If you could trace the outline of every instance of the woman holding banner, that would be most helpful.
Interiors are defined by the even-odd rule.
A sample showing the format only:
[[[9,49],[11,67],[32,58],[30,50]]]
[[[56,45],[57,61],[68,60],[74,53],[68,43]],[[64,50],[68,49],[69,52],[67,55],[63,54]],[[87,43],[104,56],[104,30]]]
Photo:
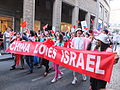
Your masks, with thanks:
[[[15,58],[14,66],[13,64],[10,69],[11,70],[17,69],[16,68],[16,66],[18,66],[21,59],[21,61],[21,65],[22,69],[21,67],[22,70],[24,66],[24,60],[22,60],[21,57],[22,56],[18,54],[14,54]],[[21,41],[22,39],[19,32],[18,33],[14,33],[14,34],[11,40],[11,43],[15,41]]]
[[[55,70],[55,74],[53,80],[51,82],[53,83],[57,81],[58,79],[62,78],[62,74],[63,74],[59,69],[59,65],[54,63],[53,62],[53,66]],[[62,46],[60,47],[64,46],[63,37],[64,36],[60,33],[58,36],[58,39],[55,44],[57,46]]]
[[[108,36],[107,37],[108,31],[106,30],[102,30],[105,32],[103,33],[102,33],[98,36],[96,37],[97,43],[96,47],[95,47],[94,51],[100,51],[112,52],[112,48],[109,48],[110,44],[110,42]],[[103,80],[97,79],[91,77],[90,80],[91,85],[90,90],[100,90],[106,88],[106,86],[107,82]],[[114,64],[118,62],[119,58],[117,55],[115,58]],[[102,53],[103,52],[101,52],[101,53]]]
[[[83,30],[82,32],[81,28],[77,28],[79,29],[76,29],[76,38],[75,36],[72,40],[72,47],[76,49],[86,50],[88,45],[91,41],[90,39],[83,37]],[[76,84],[77,80],[77,77],[76,72],[73,72],[73,78],[74,76],[72,83],[72,84]],[[83,75],[82,73],[82,77],[84,81],[87,79],[86,75]]]

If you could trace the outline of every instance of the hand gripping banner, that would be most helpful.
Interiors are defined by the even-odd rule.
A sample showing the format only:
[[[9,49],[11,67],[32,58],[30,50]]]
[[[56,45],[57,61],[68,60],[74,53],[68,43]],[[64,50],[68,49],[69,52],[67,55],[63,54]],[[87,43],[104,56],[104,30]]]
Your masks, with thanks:
[[[6,52],[15,53],[13,54],[28,55],[37,56],[43,58],[67,68],[80,73],[97,79],[104,80],[108,82],[110,82],[110,79],[112,71],[114,60],[114,56],[115,58],[116,53],[104,52],[89,51],[85,51],[81,50],[68,48],[56,46],[55,47],[53,42],[49,40],[50,41],[44,42],[39,42],[21,41],[16,41],[11,44],[6,51]]]

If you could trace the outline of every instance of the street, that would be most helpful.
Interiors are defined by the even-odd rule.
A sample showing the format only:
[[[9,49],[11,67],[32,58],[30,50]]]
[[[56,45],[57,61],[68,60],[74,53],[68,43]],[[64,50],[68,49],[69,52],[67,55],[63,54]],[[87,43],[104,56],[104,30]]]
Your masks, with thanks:
[[[54,72],[52,70],[47,77],[43,77],[44,69],[44,67],[40,68],[41,69],[36,68],[34,69],[34,73],[30,74],[28,74],[28,71],[27,66],[25,70],[20,70],[19,68],[15,70],[11,71],[9,70],[11,65],[13,64],[13,60],[8,60],[10,61],[4,61],[0,62],[0,90],[90,90],[88,89],[89,87],[89,79],[86,81],[82,81],[81,75],[79,75],[78,81],[76,85],[72,85],[71,83],[73,78],[72,75],[72,71],[62,67],[61,70],[62,71],[64,72],[63,78],[54,83],[51,83],[51,79],[52,80],[54,76]]]
[[[20,70],[19,67],[15,70],[11,71],[9,70],[11,65],[13,64],[13,60],[8,60],[10,61],[1,61],[0,64],[0,90],[89,90],[89,79],[86,81],[82,81],[81,75],[79,75],[79,80],[76,85],[72,85],[71,83],[73,78],[72,75],[72,71],[68,69],[61,67],[61,71],[65,72],[64,73],[63,78],[54,83],[51,83],[51,79],[52,80],[54,75],[54,71],[51,71],[47,77],[43,77],[44,69],[44,67],[43,67],[39,69],[35,67],[34,69],[34,73],[30,74],[28,74],[28,69],[27,69],[28,67],[26,66],[25,70]],[[119,81],[120,83],[120,71],[119,67],[120,65],[120,61],[119,63],[115,65],[113,71],[112,75],[111,82],[107,84],[107,88],[109,88],[115,90],[120,90],[120,86]]]

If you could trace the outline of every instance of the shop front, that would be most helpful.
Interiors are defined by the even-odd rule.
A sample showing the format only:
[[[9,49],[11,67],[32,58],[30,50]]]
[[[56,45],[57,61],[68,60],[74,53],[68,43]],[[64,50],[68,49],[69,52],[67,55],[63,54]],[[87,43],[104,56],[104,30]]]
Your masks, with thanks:
[[[4,16],[0,16],[0,31],[5,32],[6,31],[8,26],[12,28],[13,30],[14,28],[14,17]]]
[[[63,22],[61,22],[61,32],[70,32],[72,27],[72,24],[67,23]]]

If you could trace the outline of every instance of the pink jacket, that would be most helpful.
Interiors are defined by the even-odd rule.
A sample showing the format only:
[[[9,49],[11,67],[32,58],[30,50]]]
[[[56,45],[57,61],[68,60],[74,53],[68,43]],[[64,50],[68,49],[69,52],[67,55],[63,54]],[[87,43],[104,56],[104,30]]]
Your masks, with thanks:
[[[83,47],[82,50],[87,50],[87,48],[89,44],[91,41],[91,39],[84,37],[79,37],[81,38],[81,42],[80,40],[77,45],[79,44],[81,47],[81,43]],[[75,48],[77,46],[75,45],[76,43],[77,38],[75,38],[77,37],[73,38],[72,43],[72,47]]]

